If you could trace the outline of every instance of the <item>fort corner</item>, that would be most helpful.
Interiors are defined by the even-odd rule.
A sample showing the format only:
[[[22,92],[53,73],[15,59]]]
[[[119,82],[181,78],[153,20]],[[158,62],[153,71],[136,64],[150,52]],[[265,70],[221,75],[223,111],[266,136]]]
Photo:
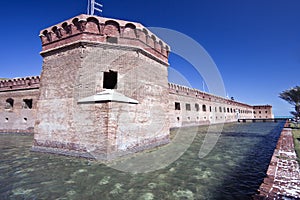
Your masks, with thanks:
[[[43,69],[41,77],[40,97],[38,101],[33,150],[83,156],[104,160],[108,160],[118,156],[158,146],[169,142],[168,99],[168,76],[167,72],[169,47],[143,26],[137,23],[86,15],[81,15],[42,31],[40,35],[42,43]]]

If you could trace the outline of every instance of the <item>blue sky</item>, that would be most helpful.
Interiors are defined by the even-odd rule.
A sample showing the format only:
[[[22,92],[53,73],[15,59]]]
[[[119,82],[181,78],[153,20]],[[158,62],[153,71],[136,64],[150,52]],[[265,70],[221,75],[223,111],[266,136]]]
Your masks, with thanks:
[[[293,109],[291,105],[278,98],[278,94],[284,90],[300,84],[300,1],[296,0],[194,0],[180,1],[162,0],[143,1],[139,0],[97,0],[104,4],[103,16],[140,22],[147,27],[162,27],[178,31],[187,35],[195,40],[205,48],[216,64],[222,76],[228,96],[233,96],[236,100],[250,104],[272,104],[275,115],[289,115],[289,111]],[[45,0],[41,1],[35,0],[17,0],[13,1],[0,1],[1,28],[0,35],[2,47],[0,57],[0,77],[10,78],[37,75],[41,73],[42,59],[40,55],[41,45],[38,35],[40,30],[82,13],[86,13],[87,0]],[[193,77],[192,66],[182,58],[172,54],[170,58],[170,66],[186,76],[193,87],[202,89],[202,77]]]

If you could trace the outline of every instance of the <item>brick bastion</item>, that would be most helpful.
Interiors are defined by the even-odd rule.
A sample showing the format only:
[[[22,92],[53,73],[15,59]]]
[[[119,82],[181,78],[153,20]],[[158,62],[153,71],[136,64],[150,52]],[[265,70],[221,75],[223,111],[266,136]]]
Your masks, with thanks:
[[[36,77],[20,78],[0,81],[0,131],[5,132],[34,132],[34,140],[32,149],[36,151],[86,157],[101,160],[110,160],[116,157],[169,143],[169,128],[231,122],[235,122],[239,119],[260,118],[272,118],[272,107],[268,105],[254,106],[239,102],[168,82],[168,59],[170,47],[164,42],[139,23],[87,15],[80,15],[41,31],[39,35],[41,39],[43,63],[41,76]]]

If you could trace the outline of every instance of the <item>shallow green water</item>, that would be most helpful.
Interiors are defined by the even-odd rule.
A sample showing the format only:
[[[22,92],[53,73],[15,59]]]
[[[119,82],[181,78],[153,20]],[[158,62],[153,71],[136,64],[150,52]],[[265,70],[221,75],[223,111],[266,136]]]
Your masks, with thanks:
[[[202,159],[198,159],[198,153],[206,132],[207,127],[202,127],[188,150],[175,162],[163,169],[148,173],[132,174],[118,171],[97,162],[61,156],[30,152],[33,136],[12,134],[8,135],[0,135],[0,199],[114,199],[119,200],[124,199],[129,200],[142,199],[175,199],[250,199],[255,193],[264,177],[283,125],[282,123],[242,123],[242,124],[226,124],[217,144],[208,156]]]

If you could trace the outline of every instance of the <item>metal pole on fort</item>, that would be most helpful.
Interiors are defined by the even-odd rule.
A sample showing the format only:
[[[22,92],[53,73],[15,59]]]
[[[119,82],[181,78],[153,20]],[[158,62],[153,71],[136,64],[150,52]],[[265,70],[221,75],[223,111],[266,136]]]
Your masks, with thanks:
[[[87,14],[90,15],[94,15],[95,11],[95,10],[101,13],[102,13],[102,11],[103,5],[99,3],[98,3],[94,0],[88,0],[88,5]]]

